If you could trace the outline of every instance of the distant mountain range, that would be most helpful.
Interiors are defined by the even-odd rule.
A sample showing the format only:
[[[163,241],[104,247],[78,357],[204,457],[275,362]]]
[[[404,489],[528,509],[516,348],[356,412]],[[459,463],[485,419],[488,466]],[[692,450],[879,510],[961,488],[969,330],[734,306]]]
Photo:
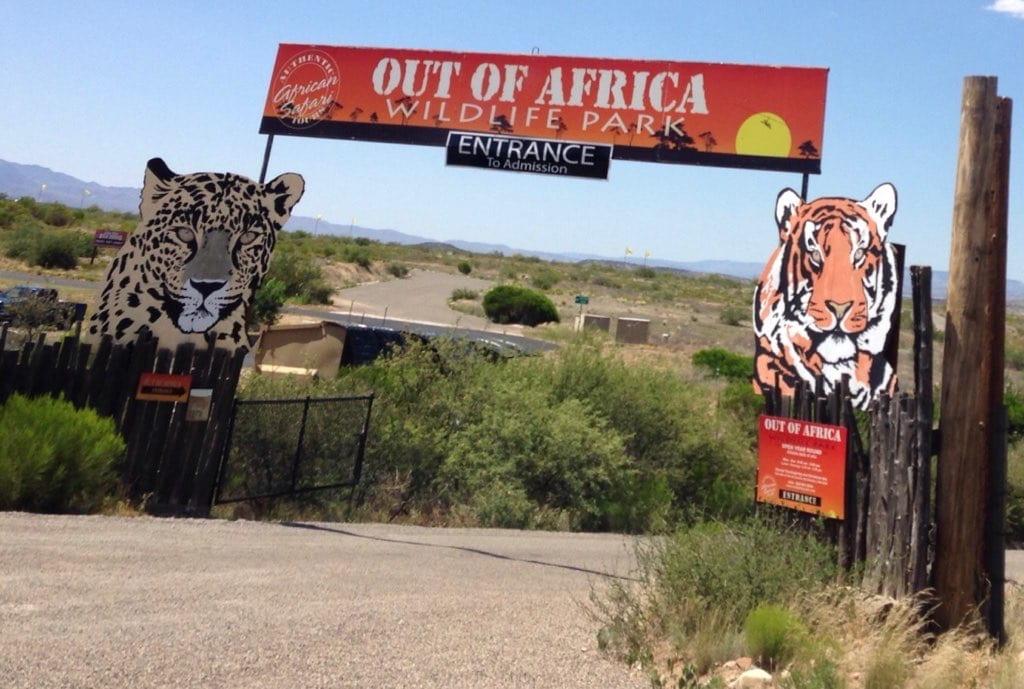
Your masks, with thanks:
[[[29,196],[41,201],[59,202],[72,207],[95,205],[106,210],[137,213],[140,189],[129,187],[111,187],[87,181],[37,165],[22,164],[0,160],[0,192],[12,197]],[[597,261],[625,265],[621,259],[592,254],[570,252],[558,253],[516,248],[501,244],[493,244],[454,239],[440,240],[389,229],[370,228],[357,225],[341,225],[305,216],[292,216],[286,229],[342,236],[363,237],[380,242],[410,245],[428,244],[441,245],[472,253],[534,256],[545,260],[570,262]],[[748,280],[756,278],[764,268],[762,263],[721,260],[677,261],[650,258],[648,265],[654,268],[663,268],[691,273],[716,274]],[[949,273],[943,271],[933,271],[933,298],[945,299]],[[1024,281],[1007,280],[1007,299],[1024,300]],[[905,279],[905,294],[909,289],[909,275]]]

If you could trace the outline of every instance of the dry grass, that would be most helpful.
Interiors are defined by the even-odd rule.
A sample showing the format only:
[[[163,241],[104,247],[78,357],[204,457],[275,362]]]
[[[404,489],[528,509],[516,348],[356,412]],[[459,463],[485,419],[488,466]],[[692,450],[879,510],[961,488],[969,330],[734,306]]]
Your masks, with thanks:
[[[1024,591],[1020,586],[1010,585],[1007,597],[1007,627],[1009,638],[1004,648],[997,648],[978,626],[966,626],[938,636],[929,631],[926,614],[929,604],[926,598],[910,599],[898,602],[880,600],[851,589],[833,589],[794,607],[808,623],[817,639],[828,639],[829,654],[847,679],[846,689],[1021,689],[1024,684]]]

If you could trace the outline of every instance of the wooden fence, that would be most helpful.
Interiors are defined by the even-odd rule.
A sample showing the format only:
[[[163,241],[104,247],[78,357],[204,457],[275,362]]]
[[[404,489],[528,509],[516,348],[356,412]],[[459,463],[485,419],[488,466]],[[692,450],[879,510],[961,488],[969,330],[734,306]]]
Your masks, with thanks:
[[[801,385],[793,397],[780,397],[777,389],[765,395],[765,409],[768,414],[844,426],[848,431],[846,470],[845,519],[841,522],[828,521],[826,531],[838,546],[840,565],[847,570],[863,567],[863,587],[872,592],[897,597],[928,589],[933,550],[930,536],[933,529],[931,474],[933,443],[931,268],[916,266],[911,267],[914,310],[914,395],[902,391],[894,396],[882,395],[872,403],[863,424],[859,424],[847,392],[847,380],[830,394]],[[861,434],[861,429],[867,430],[867,440]]]
[[[144,502],[149,512],[202,515],[208,514],[217,473],[227,434],[235,391],[245,354],[211,347],[199,348],[186,343],[173,350],[160,347],[155,339],[144,339],[125,345],[115,345],[107,337],[94,346],[69,335],[51,344],[41,336],[18,349],[6,350],[7,328],[0,329],[0,404],[12,394],[63,396],[78,408],[89,407],[112,419],[128,445],[119,471],[130,500]],[[143,372],[191,374],[193,389],[213,389],[209,418],[204,421],[187,421],[186,404],[135,400],[139,378]]]

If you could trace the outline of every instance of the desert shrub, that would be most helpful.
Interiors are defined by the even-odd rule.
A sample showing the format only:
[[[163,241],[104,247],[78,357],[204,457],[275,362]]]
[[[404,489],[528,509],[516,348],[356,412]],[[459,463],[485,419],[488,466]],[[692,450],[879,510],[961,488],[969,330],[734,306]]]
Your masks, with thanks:
[[[1006,537],[1008,541],[1018,547],[1024,546],[1024,441],[1018,440],[1011,445],[1008,452],[1006,514]]]
[[[329,303],[333,290],[324,279],[321,269],[311,257],[296,250],[282,247],[274,255],[266,278],[276,280],[283,284],[286,296],[307,303]]]
[[[30,339],[34,336],[35,332],[48,326],[57,325],[61,319],[55,304],[51,301],[38,296],[33,295],[8,305],[5,309],[13,326],[26,330]]]
[[[286,300],[286,288],[283,282],[273,277],[264,281],[254,294],[252,304],[252,325],[273,325],[279,319],[281,310]]]
[[[690,512],[707,512],[720,516],[733,513],[750,502],[746,485],[750,465],[749,440],[706,404],[710,390],[694,381],[683,379],[658,366],[631,367],[620,359],[608,356],[584,340],[562,350],[557,360],[541,360],[519,374],[523,382],[528,376],[541,378],[530,383],[552,385],[554,399],[579,399],[609,420],[610,426],[626,438],[626,449],[644,480],[659,477],[668,484],[677,516]]]
[[[477,291],[465,288],[458,288],[453,290],[450,296],[450,300],[454,301],[465,300],[471,300],[475,301],[479,298],[479,294]]]
[[[407,276],[409,272],[409,268],[405,264],[398,262],[389,262],[386,267],[388,273],[397,278],[403,278]]]
[[[641,544],[637,550],[639,584],[612,582],[604,592],[591,595],[595,615],[602,625],[598,637],[605,649],[630,662],[650,662],[652,639],[672,638],[682,662],[693,662],[701,673],[714,664],[735,657],[734,637],[742,632],[749,615],[762,605],[786,605],[796,598],[809,596],[825,588],[837,575],[834,550],[802,530],[790,528],[778,520],[751,518],[730,523],[703,522],[682,528],[670,538]]]
[[[551,300],[543,294],[527,288],[513,285],[500,285],[493,288],[486,293],[483,300],[483,307],[488,318],[497,323],[515,323],[533,326],[547,322],[559,322],[558,312]]]
[[[683,381],[662,371],[634,368],[588,344],[585,337],[549,357],[528,357],[495,361],[464,342],[435,341],[429,344],[410,344],[367,366],[343,369],[337,379],[320,382],[298,393],[285,382],[254,376],[241,391],[244,396],[278,397],[376,392],[372,430],[366,450],[363,503],[387,517],[433,515],[431,523],[444,523],[450,514],[468,514],[481,524],[539,528],[562,527],[640,532],[661,531],[692,513],[731,514],[749,505],[752,462],[749,440],[705,402],[711,390],[702,381]]]
[[[341,257],[343,261],[356,264],[365,269],[369,269],[372,264],[372,258],[370,252],[365,245],[361,245],[357,243],[356,245],[349,245],[344,247],[341,253]]]
[[[744,632],[749,652],[755,659],[772,669],[784,666],[796,656],[802,645],[806,642],[807,630],[799,620],[787,609],[778,605],[766,604],[758,607],[750,612],[744,624]]]
[[[8,258],[20,259],[30,263],[34,253],[36,244],[38,240],[39,230],[28,226],[22,225],[3,237],[4,253]]]
[[[732,326],[739,326],[743,321],[749,317],[748,309],[733,305],[724,306],[719,315],[719,321],[724,324]]]
[[[364,247],[369,246],[373,243],[369,238],[361,237],[357,237],[352,241],[358,246]]]
[[[57,204],[52,204],[47,206],[43,218],[44,222],[49,225],[57,227],[65,227],[71,224],[74,218],[70,210],[65,206]]]
[[[482,491],[509,490],[528,499],[538,509],[564,510],[572,515],[572,527],[596,529],[605,523],[602,512],[603,499],[623,472],[628,461],[620,436],[608,430],[606,423],[575,399],[552,404],[542,389],[522,389],[512,380],[504,380],[492,390],[496,401],[482,410],[478,418],[455,437],[440,475],[443,490],[455,502],[464,503]]]
[[[44,268],[72,269],[77,267],[80,248],[78,238],[71,232],[48,232],[41,234],[34,248],[31,262]]]
[[[1011,345],[1006,347],[1005,352],[1005,364],[1007,368],[1019,371],[1024,369],[1024,348]]]
[[[752,378],[754,369],[753,358],[737,354],[719,347],[698,350],[691,358],[694,365],[703,369],[715,377],[721,377],[733,380],[743,380],[748,381]]]
[[[101,417],[89,409],[77,410],[68,402],[47,397],[30,399],[14,394],[0,409],[0,509],[43,511],[86,511],[95,509],[115,485],[114,466],[124,451],[124,444],[110,419]]]
[[[1024,393],[1022,393],[1012,386],[1008,386],[1004,392],[1004,401],[1007,411],[1007,417],[1008,433],[1011,438],[1016,439],[1024,437]]]
[[[457,268],[460,273],[464,275],[469,275],[472,271],[472,266],[470,262],[465,260],[463,260],[458,263]]]
[[[614,278],[607,275],[599,274],[591,278],[591,283],[596,286],[615,289],[619,289],[622,287],[622,283]]]
[[[656,278],[657,274],[655,270],[646,266],[636,269],[635,273],[637,277],[644,279],[652,279]]]
[[[531,278],[531,283],[538,289],[546,291],[554,287],[560,280],[560,275],[554,270],[547,268],[543,268],[532,273]]]
[[[11,228],[18,216],[11,204],[7,203],[3,203],[0,207],[0,227],[5,228]]]

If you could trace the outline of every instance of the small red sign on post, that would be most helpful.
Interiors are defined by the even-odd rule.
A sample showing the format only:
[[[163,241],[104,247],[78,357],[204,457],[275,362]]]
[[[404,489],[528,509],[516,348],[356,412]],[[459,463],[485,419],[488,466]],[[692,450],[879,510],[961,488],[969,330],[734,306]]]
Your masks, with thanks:
[[[136,399],[142,401],[175,402],[188,402],[192,379],[191,375],[181,375],[144,372],[140,377],[136,393]]]
[[[847,451],[847,429],[841,426],[817,423],[794,419],[762,415],[759,420],[759,453],[756,500],[840,520],[845,517],[845,470]]]
[[[113,247],[118,248],[124,245],[127,239],[129,233],[125,231],[109,230],[96,230],[94,233],[94,247]]]

